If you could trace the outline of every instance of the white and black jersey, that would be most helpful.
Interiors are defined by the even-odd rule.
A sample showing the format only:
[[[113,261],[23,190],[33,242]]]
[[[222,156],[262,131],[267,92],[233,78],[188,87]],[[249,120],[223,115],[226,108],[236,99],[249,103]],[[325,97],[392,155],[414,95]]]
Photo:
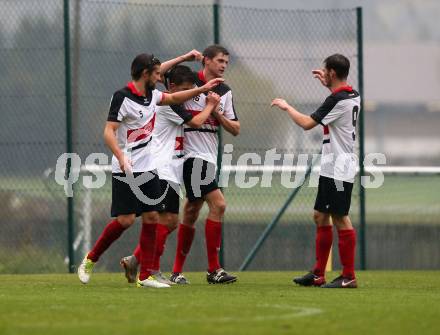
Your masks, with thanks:
[[[184,126],[185,145],[184,149],[185,155],[185,159],[190,158],[200,158],[216,165],[217,164],[218,142],[218,136],[217,134],[220,124],[213,116],[209,116],[203,125],[199,128],[192,128],[188,126]],[[212,90],[221,97],[220,104],[220,112],[225,117],[231,120],[238,120],[236,113],[234,109],[232,93],[231,89],[225,83],[221,83]],[[202,111],[203,111],[206,106],[206,94],[202,94],[184,103],[186,110],[194,115],[196,115]],[[197,75],[196,85],[199,87],[204,85],[206,82],[202,70]]]
[[[189,121],[193,118],[192,114],[186,111],[183,105],[172,105],[170,106],[159,106],[156,115],[156,121],[153,133],[152,150],[159,178],[165,180],[180,184],[182,183],[183,156],[183,124]]]
[[[133,172],[143,172],[150,171],[155,169],[154,161],[149,144],[152,138],[152,134],[155,124],[156,115],[155,111],[158,104],[162,101],[164,94],[157,89],[148,91],[146,96],[142,96],[136,89],[131,81],[127,86],[113,94],[107,121],[117,122],[121,123],[116,132],[116,136],[118,144],[122,151],[128,155],[132,162],[133,166],[132,168]],[[122,173],[118,161],[114,155],[112,158],[112,173]]]
[[[315,112],[310,116],[317,122],[323,125],[324,129],[320,176],[326,177],[348,182],[353,183],[356,173],[357,163],[357,159],[354,154],[355,141],[356,137],[356,123],[360,109],[360,98],[359,93],[354,90],[349,86],[345,86],[333,92]]]

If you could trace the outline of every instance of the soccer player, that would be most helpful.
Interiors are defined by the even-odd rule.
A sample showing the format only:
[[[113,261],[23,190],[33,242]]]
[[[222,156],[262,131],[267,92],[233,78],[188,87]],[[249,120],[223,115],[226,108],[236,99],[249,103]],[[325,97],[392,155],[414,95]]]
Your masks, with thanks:
[[[194,116],[184,109],[183,105],[162,106],[158,108],[152,143],[153,152],[161,187],[162,194],[166,194],[161,204],[159,215],[159,223],[157,227],[156,244],[152,275],[160,282],[168,284],[172,283],[187,284],[186,277],[175,278],[171,281],[164,277],[160,271],[160,258],[163,253],[168,235],[177,228],[179,209],[179,190],[182,183],[183,145],[183,125],[185,124],[193,128],[200,128],[211,114],[217,107],[220,101],[220,96],[212,92],[208,92],[206,107],[202,112]],[[190,67],[179,65],[166,72],[166,85],[170,93],[193,89],[196,78]],[[122,258],[120,262],[124,269],[128,282],[135,282],[140,261],[140,246],[138,245],[132,255]]]
[[[194,226],[204,202],[208,203],[209,211],[205,224],[205,234],[208,262],[207,281],[211,284],[231,283],[236,281],[237,277],[228,273],[221,268],[218,255],[221,245],[221,237],[222,221],[226,206],[225,199],[216,182],[216,171],[218,147],[218,140],[217,133],[220,126],[233,135],[239,135],[240,125],[234,109],[231,89],[223,83],[217,86],[213,91],[221,97],[219,108],[211,114],[201,128],[195,128],[185,124],[184,131],[184,145],[185,160],[183,168],[183,177],[187,197],[184,207],[183,223],[178,226],[176,255],[171,280],[184,278],[182,272],[184,263],[193,241],[195,230]],[[200,87],[213,78],[222,77],[229,63],[229,51],[220,45],[213,45],[206,48],[203,53],[203,68],[197,75],[196,85]],[[204,109],[208,100],[204,93],[184,103],[185,108],[196,115]]]
[[[346,57],[340,54],[334,54],[325,59],[323,70],[313,70],[314,76],[332,92],[317,110],[309,116],[299,112],[284,100],[279,98],[273,100],[271,104],[287,112],[294,122],[305,130],[312,129],[320,123],[323,127],[323,140],[321,166],[318,191],[314,208],[314,220],[317,226],[316,245],[316,263],[312,271],[301,277],[292,279],[296,283],[303,286],[319,286],[325,288],[357,288],[357,283],[354,270],[356,235],[349,217],[349,213],[353,184],[356,171],[356,161],[354,154],[356,122],[360,109],[360,96],[352,87],[347,85],[350,63]],[[326,284],[325,275],[325,270],[333,240],[331,219],[338,232],[339,255],[343,269],[342,274],[331,282]]]
[[[154,88],[162,73],[167,70],[167,66],[180,60],[172,61],[162,68],[160,61],[152,55],[146,54],[139,54],[133,61],[131,67],[131,74],[132,80],[127,86],[113,94],[108,117],[104,132],[104,139],[113,154],[112,161],[112,197],[111,216],[115,218],[106,227],[92,249],[85,257],[78,269],[78,275],[81,282],[85,284],[89,282],[93,267],[108,247],[129,227],[134,223],[136,216],[142,216],[142,226],[140,240],[141,264],[140,274],[137,283],[139,287],[169,287],[169,285],[161,283],[151,276],[151,272],[155,249],[156,234],[158,219],[158,206],[155,202],[161,197],[159,179],[153,172],[155,168],[150,144],[156,116],[155,110],[157,105],[179,104],[193,97],[209,91],[219,84],[224,79],[218,78],[212,80],[202,87],[198,87],[186,91],[169,94],[163,93]],[[146,175],[148,180],[140,186],[141,195],[152,201],[141,201],[130,185],[122,180],[129,177],[142,178]],[[189,59],[194,59],[195,53],[190,53]]]

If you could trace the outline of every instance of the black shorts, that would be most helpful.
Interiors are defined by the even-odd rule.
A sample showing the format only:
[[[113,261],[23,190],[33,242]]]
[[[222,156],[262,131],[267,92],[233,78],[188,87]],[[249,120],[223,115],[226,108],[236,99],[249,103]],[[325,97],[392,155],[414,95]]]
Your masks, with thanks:
[[[156,205],[154,200],[160,198],[161,194],[160,184],[158,176],[153,173],[154,177],[147,182],[139,186],[139,188],[143,195],[149,198],[153,203],[148,204],[139,199],[130,187],[130,185],[114,177],[125,177],[125,173],[112,173],[112,195],[111,216],[116,217],[120,215],[135,214],[138,216],[145,212],[159,211],[160,207],[160,201]],[[133,173],[135,178],[143,173]]]
[[[167,212],[168,213],[178,214],[179,212],[180,200],[179,193],[175,191],[178,190],[179,185],[168,181],[160,179],[161,194],[166,193],[165,197],[159,206],[161,207],[159,212],[163,213]],[[172,188],[171,184],[175,185]]]
[[[216,179],[216,168],[214,164],[199,158],[189,158],[185,160],[183,167],[183,178],[186,192],[186,196],[190,202],[203,198],[209,193],[219,188]]]
[[[353,183],[339,181],[328,177],[320,176],[319,181],[318,191],[315,203],[314,209],[320,212],[334,214],[343,216],[348,215],[350,207],[351,201],[351,196],[353,187]],[[340,189],[338,192],[338,188]]]

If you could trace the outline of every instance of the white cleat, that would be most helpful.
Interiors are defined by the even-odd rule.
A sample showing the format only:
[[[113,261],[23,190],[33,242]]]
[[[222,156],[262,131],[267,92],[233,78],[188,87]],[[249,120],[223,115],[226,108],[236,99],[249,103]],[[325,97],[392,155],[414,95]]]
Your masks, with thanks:
[[[78,268],[77,272],[80,280],[83,284],[87,284],[90,280],[90,279],[95,263],[86,257],[83,260]]]
[[[152,275],[158,282],[166,284],[171,286],[177,284],[171,281],[167,278],[165,277],[161,271],[155,271],[157,272],[152,272]]]
[[[147,287],[156,288],[169,288],[170,286],[170,285],[163,283],[159,282],[154,276],[149,276],[147,279],[143,280],[142,281],[138,279],[136,285],[138,286],[136,287],[149,288]]]

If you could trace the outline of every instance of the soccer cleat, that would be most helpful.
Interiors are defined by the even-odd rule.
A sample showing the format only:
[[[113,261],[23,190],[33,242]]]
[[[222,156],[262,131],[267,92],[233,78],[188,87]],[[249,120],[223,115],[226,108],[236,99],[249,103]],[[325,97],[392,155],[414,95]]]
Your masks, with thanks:
[[[137,279],[136,286],[140,288],[168,288],[171,286],[170,285],[163,283],[159,282],[154,276],[150,276],[146,279],[141,281],[142,280]]]
[[[301,286],[320,286],[326,283],[325,278],[324,276],[320,276],[316,275],[312,272],[310,272],[301,277],[293,278],[293,282]]]
[[[171,281],[162,274],[162,272],[158,271],[157,272],[153,272],[152,275],[158,282],[166,284],[172,286],[170,285],[175,285],[175,283]]]
[[[132,255],[130,256],[124,257],[120,260],[120,264],[123,268],[125,272],[125,276],[127,279],[128,283],[135,283],[136,281],[137,274],[138,268],[138,263],[136,258]]]
[[[237,277],[233,275],[228,274],[224,269],[221,268],[217,270],[212,272],[208,272],[207,275],[207,280],[209,284],[227,284],[232,283],[237,281]]]
[[[357,282],[355,278],[351,278],[343,277],[342,275],[338,277],[331,282],[327,284],[321,286],[321,288],[357,288]]]
[[[190,284],[190,282],[186,279],[182,273],[172,273],[170,277],[170,281],[174,283],[179,285],[183,285]]]
[[[90,280],[91,274],[93,270],[95,263],[89,259],[86,256],[81,263],[77,270],[78,276],[80,280],[83,284],[87,284]]]

